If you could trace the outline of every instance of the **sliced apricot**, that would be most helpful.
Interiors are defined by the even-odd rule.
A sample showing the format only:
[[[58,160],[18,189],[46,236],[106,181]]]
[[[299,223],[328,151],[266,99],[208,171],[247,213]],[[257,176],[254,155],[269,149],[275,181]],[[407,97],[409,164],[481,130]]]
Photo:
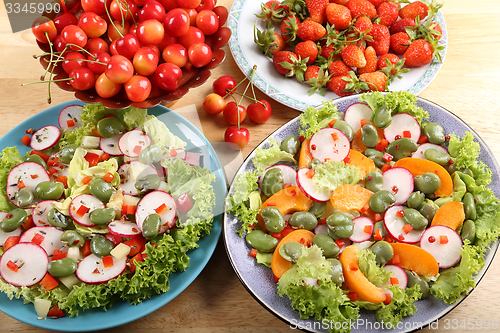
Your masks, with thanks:
[[[309,146],[310,140],[311,139],[305,139],[302,144],[299,155],[299,164],[298,168],[308,167],[309,161],[310,163],[313,159],[311,155]]]
[[[338,187],[333,191],[330,197],[330,201],[333,207],[344,212],[351,210],[355,210],[360,211],[367,208],[368,203],[370,198],[374,193],[365,188],[357,185],[346,184]]]
[[[430,253],[423,249],[414,245],[402,243],[390,243],[394,251],[394,257],[398,256],[399,262],[394,264],[406,269],[411,270],[420,275],[425,276],[436,276],[439,272],[439,268],[438,264],[436,260]]]
[[[290,269],[292,262],[285,259],[279,254],[279,248],[284,244],[288,242],[294,241],[300,243],[311,243],[314,236],[314,233],[308,230],[302,229],[298,229],[293,231],[283,238],[278,244],[275,250],[274,250],[271,262],[271,268],[274,274],[277,278],[281,278],[284,273]]]
[[[451,201],[444,204],[438,209],[431,222],[431,226],[440,225],[447,226],[454,230],[459,229],[465,219],[464,204],[460,201]]]
[[[358,151],[357,150],[351,149],[348,155],[346,160],[348,165],[352,165],[359,168],[360,170],[363,175],[363,180],[367,174],[372,171],[376,170],[376,167],[372,159],[371,159],[367,157],[362,153]]]

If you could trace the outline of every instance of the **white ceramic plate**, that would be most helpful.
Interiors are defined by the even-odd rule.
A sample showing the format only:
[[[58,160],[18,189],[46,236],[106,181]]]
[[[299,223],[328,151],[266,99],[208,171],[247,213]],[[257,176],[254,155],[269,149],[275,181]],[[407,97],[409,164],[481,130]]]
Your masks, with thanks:
[[[260,6],[263,0],[235,0],[229,14],[227,26],[231,29],[232,35],[229,41],[229,46],[236,63],[245,75],[251,74],[253,65],[257,65],[257,71],[254,80],[255,85],[266,94],[277,101],[289,107],[303,112],[309,106],[318,106],[321,102],[338,98],[338,95],[327,89],[324,97],[318,93],[308,96],[309,85],[299,82],[293,78],[286,78],[277,72],[271,59],[261,53],[253,38],[254,24],[258,19],[255,15],[261,12]],[[407,90],[417,95],[427,87],[436,76],[442,65],[434,59],[430,64],[417,68],[412,68],[409,73],[403,74],[402,80],[396,79],[390,86],[390,91],[396,91]],[[447,30],[443,16],[440,11],[436,17],[436,21],[441,25],[443,33],[439,44],[446,48],[440,52],[444,63],[447,49]],[[261,31],[265,28],[261,21],[257,26]]]

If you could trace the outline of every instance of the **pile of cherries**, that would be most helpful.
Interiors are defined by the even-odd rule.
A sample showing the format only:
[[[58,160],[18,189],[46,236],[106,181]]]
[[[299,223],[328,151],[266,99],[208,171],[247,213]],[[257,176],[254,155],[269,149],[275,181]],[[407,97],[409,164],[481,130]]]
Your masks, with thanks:
[[[181,78],[209,64],[213,56],[211,47],[205,43],[205,38],[216,33],[227,19],[227,8],[216,5],[216,0],[62,0],[61,5],[63,11],[53,17],[49,15],[39,17],[32,25],[32,31],[40,46],[46,53],[39,56],[44,58],[46,70],[41,81],[50,82],[68,81],[75,90],[84,90],[93,89],[102,98],[112,98],[124,89],[126,98],[133,102],[140,102],[175,90],[182,82]],[[60,80],[54,71],[61,66],[66,76]]]

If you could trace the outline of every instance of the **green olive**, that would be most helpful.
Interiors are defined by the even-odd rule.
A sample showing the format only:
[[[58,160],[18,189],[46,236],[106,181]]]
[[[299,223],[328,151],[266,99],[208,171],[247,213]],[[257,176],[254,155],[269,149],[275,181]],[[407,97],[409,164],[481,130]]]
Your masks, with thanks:
[[[423,129],[423,134],[427,137],[429,142],[434,144],[438,144],[439,145],[444,143],[445,141],[445,136],[443,127],[440,124],[431,122],[426,125]]]
[[[439,208],[435,203],[431,200],[426,199],[419,209],[419,212],[430,222],[431,222],[435,214]]]
[[[67,230],[63,232],[64,233],[60,236],[60,240],[70,246],[74,246],[81,247],[84,245],[85,241],[84,237],[78,232],[75,230]]]
[[[294,227],[296,228],[309,230],[313,230],[317,225],[317,219],[315,215],[309,212],[303,211],[305,212],[297,212],[293,213],[289,220],[289,224]]]
[[[308,163],[308,168],[310,169],[314,169],[316,166],[321,164],[321,161],[318,159],[313,159],[312,161]]]
[[[354,225],[352,219],[348,217],[348,216],[341,212],[337,212],[329,216],[326,221],[328,226],[338,238],[347,238],[352,236],[354,229]]]
[[[108,202],[111,196],[115,191],[112,185],[109,183],[100,178],[94,178],[94,179],[90,181],[89,186],[90,191],[92,195],[96,197],[98,199],[106,203]]]
[[[254,248],[261,252],[272,252],[276,247],[278,243],[278,240],[270,235],[261,230],[256,229],[246,234],[246,239],[247,243],[253,248]]]
[[[429,291],[430,289],[428,284],[425,280],[425,279],[420,276],[416,273],[412,271],[408,270],[405,270],[407,277],[408,282],[407,283],[407,288],[411,288],[415,285],[419,285],[420,287],[420,291],[422,294],[422,299],[427,298],[429,295]]]
[[[39,199],[44,200],[55,200],[59,199],[62,195],[64,191],[64,186],[61,182],[42,181],[34,188],[34,193]]]
[[[29,188],[28,187],[24,187],[24,188],[19,189],[18,193],[17,191],[14,197],[14,201],[18,207],[23,208],[25,208],[31,205],[34,199],[34,195],[33,191]]]
[[[330,274],[333,282],[337,285],[340,286],[343,284],[344,280],[343,269],[342,265],[338,259],[332,258],[330,258],[326,260],[330,263],[331,269]]]
[[[27,215],[26,210],[20,208],[16,208],[12,210],[6,215],[6,216],[0,223],[0,229],[5,232],[9,232],[13,231],[21,226],[23,222],[27,219]]]
[[[147,239],[151,239],[155,237],[159,234],[159,232],[161,225],[161,219],[160,215],[156,214],[149,214],[144,220],[142,226],[142,235]]]
[[[267,206],[261,210],[261,215],[264,221],[264,224],[267,230],[272,233],[276,233],[281,232],[284,228],[286,224],[285,220],[282,214],[277,207],[273,206]]]
[[[158,189],[161,183],[161,178],[156,174],[149,174],[136,180],[134,187],[137,189],[139,193],[144,193],[150,190],[154,190]]]
[[[48,271],[49,274],[55,277],[65,277],[70,275],[76,272],[77,266],[77,262],[74,260],[70,258],[66,257],[61,259],[50,261],[47,267]]]
[[[476,233],[476,229],[474,221],[470,220],[465,220],[462,226],[462,228],[460,234],[463,241],[468,240],[472,243],[474,242]]]
[[[371,247],[371,251],[375,254],[375,259],[377,263],[381,266],[385,265],[385,264],[391,260],[394,254],[394,251],[392,247],[388,242],[384,241],[379,241]]]
[[[345,121],[341,120],[336,120],[333,126],[333,128],[335,128],[339,130],[345,134],[349,141],[352,141],[355,134],[354,130],[353,129],[350,125],[350,124]]]
[[[332,238],[325,234],[317,234],[313,237],[312,242],[322,250],[323,254],[326,258],[330,258],[335,257],[339,254],[340,250],[339,246],[338,246]]]
[[[265,172],[262,179],[261,184],[261,189],[264,194],[269,197],[276,193],[284,188],[284,174],[282,170],[278,167],[272,168]]]
[[[377,170],[368,173],[365,178],[365,187],[369,190],[373,192],[378,192],[382,190],[383,188],[383,177],[382,173]]]
[[[384,153],[375,149],[369,148],[367,149],[366,149],[364,154],[369,158],[373,160],[374,163],[377,167],[382,168],[384,164],[386,164],[384,160],[383,159]]]
[[[475,203],[474,196],[469,192],[467,192],[464,196],[462,200],[464,207],[465,218],[468,219],[472,220],[476,220],[477,216],[476,206]]]
[[[102,119],[97,122],[97,131],[99,135],[106,138],[110,138],[118,134],[122,134],[125,130],[125,126],[123,122],[117,118],[115,117],[107,117]]]
[[[76,150],[79,146],[75,144],[68,144],[61,149],[59,153],[59,159],[62,163],[69,164],[73,158],[74,154]]]
[[[312,207],[309,210],[310,214],[311,213],[318,218],[322,216],[325,213],[326,209],[326,203],[322,202],[314,202]]]
[[[369,124],[365,124],[361,129],[361,137],[363,145],[367,147],[371,148],[376,146],[378,142],[378,135],[377,128],[374,126]]]
[[[95,224],[100,225],[105,225],[111,222],[115,219],[116,215],[116,213],[115,209],[111,208],[96,208],[90,212],[89,217],[90,221]]]
[[[381,106],[383,107],[378,108],[374,113],[372,121],[375,126],[380,129],[383,129],[387,127],[391,124],[392,120],[392,112],[390,108],[386,106]]]
[[[280,246],[279,250],[279,254],[286,260],[294,262],[297,262],[298,258],[302,255],[302,250],[303,252],[304,245],[294,241],[290,241]]]
[[[448,153],[445,153],[441,152],[434,148],[431,148],[426,150],[424,154],[427,159],[431,161],[444,166],[448,166],[450,161],[451,157]]]
[[[403,210],[403,215],[402,219],[406,222],[405,223],[409,224],[416,230],[422,230],[427,227],[428,221],[418,210],[412,208],[408,208]]]
[[[425,194],[419,191],[416,191],[411,194],[407,201],[407,206],[410,208],[418,209],[421,206],[425,199]]]
[[[284,139],[280,146],[281,150],[291,154],[291,155],[295,155],[300,149],[301,145],[299,138],[295,135],[290,135]]]
[[[433,193],[438,190],[441,185],[441,180],[437,174],[430,172],[428,172],[421,175],[414,177],[414,181],[415,189],[416,189],[421,192],[427,194]]]
[[[47,169],[47,165],[43,158],[40,156],[36,154],[31,154],[26,157],[25,156],[25,161],[28,162],[34,162],[40,165],[46,169]]]
[[[155,163],[160,162],[163,156],[163,151],[160,147],[155,145],[152,145],[147,147],[142,150],[141,151],[138,158],[139,162],[146,165]]]
[[[66,229],[70,226],[71,220],[71,219],[54,208],[52,208],[48,211],[47,216],[47,221],[48,221],[50,225],[64,229]]]
[[[99,235],[96,235],[91,239],[90,244],[90,248],[92,253],[98,257],[103,258],[101,257],[107,256],[109,255],[111,251],[114,247],[114,244],[109,240],[103,236]]]
[[[394,141],[389,144],[387,148],[387,153],[393,156],[393,160],[396,161],[406,157],[410,157],[418,148],[418,144],[410,138],[403,137],[403,138]]]
[[[384,213],[390,206],[396,202],[396,198],[393,193],[387,190],[383,190],[375,193],[370,197],[369,202],[369,206],[372,211],[376,213]]]

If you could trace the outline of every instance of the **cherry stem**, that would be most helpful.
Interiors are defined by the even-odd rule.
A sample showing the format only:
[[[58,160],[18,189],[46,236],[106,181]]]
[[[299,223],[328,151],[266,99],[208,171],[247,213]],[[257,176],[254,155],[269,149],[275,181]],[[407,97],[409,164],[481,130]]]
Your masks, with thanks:
[[[122,33],[118,30],[110,14],[106,4],[107,1],[105,0],[105,6],[106,13],[108,17],[110,20],[110,22],[114,28],[121,37],[122,38],[124,37]],[[122,18],[122,22],[124,28],[124,21]],[[123,13],[122,14],[123,16]]]
[[[265,105],[264,103],[260,101],[255,98],[253,98],[250,96],[245,95],[242,93],[236,91],[232,91],[235,92],[233,93],[239,95],[248,99],[256,103],[261,103],[259,104]]]
[[[257,67],[255,64],[252,71],[249,75],[247,75],[232,89],[228,92],[226,94],[223,98],[225,98],[234,92],[244,81],[248,79],[250,80],[249,78],[251,75],[252,77],[255,72],[257,68]]]
[[[74,77],[70,77],[70,78],[59,79],[49,80],[50,81],[43,80],[34,82],[24,83],[20,85],[24,86],[34,84],[43,83],[47,83],[56,82],[67,81],[75,79]]]
[[[47,100],[48,104],[51,104],[51,88],[50,81],[52,80],[53,72],[55,68],[55,66],[52,66],[49,78],[50,78],[48,86],[48,98]],[[48,36],[48,32],[45,32],[45,34],[47,38],[50,50],[51,55],[50,60],[50,64],[52,63],[54,54],[52,42],[50,41]],[[49,67],[50,66],[46,67],[49,68]]]
[[[137,23],[134,17],[134,16],[131,11],[127,2],[122,0],[117,0],[117,1],[119,4],[124,6],[124,8],[126,8],[128,14],[130,14],[134,24],[136,24]],[[123,16],[123,12],[121,13],[122,17],[122,23],[123,21],[124,23],[125,19]]]

